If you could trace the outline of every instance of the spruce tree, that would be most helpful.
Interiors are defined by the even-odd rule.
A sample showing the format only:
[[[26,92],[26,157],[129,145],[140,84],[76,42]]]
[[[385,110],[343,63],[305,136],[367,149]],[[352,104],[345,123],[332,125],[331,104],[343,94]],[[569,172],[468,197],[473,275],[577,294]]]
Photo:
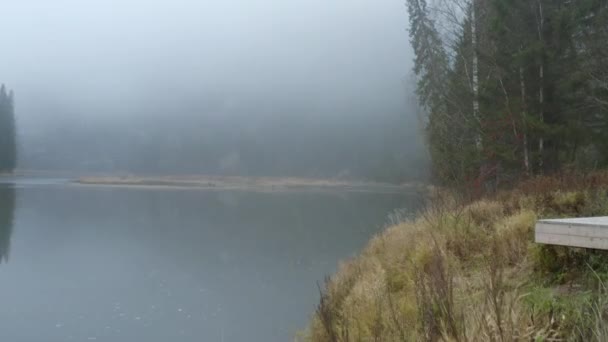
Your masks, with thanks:
[[[14,109],[14,95],[12,91],[8,92],[5,86],[3,84],[0,88],[0,172],[12,172],[16,166],[17,155],[15,126]]]

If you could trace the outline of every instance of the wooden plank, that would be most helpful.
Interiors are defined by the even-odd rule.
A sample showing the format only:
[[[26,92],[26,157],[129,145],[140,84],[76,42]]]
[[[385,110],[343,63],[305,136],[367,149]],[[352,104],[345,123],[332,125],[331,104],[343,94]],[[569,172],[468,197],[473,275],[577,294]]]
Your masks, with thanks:
[[[544,220],[538,221],[535,228],[535,240],[537,243],[577,247],[597,249],[608,249],[608,217],[595,217],[591,218],[582,218],[564,219]]]
[[[582,236],[600,238],[604,238],[608,239],[608,229],[600,226],[588,226],[566,225],[553,225],[539,222],[536,226],[536,232],[548,234],[567,235]]]
[[[554,224],[566,224],[587,225],[591,225],[608,226],[608,219],[607,215],[602,217],[588,217],[572,218],[552,219],[548,219],[540,220],[539,222],[549,223]]]
[[[555,245],[586,248],[597,249],[608,249],[608,240],[590,237],[576,236],[554,235],[540,233],[536,233],[535,239],[537,243]]]

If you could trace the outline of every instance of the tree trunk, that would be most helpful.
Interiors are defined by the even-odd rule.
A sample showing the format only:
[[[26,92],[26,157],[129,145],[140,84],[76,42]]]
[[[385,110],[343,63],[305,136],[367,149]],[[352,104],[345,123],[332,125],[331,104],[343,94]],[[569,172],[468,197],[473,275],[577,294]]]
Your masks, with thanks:
[[[477,123],[481,126],[481,121],[479,111],[479,82],[478,59],[477,50],[478,46],[477,41],[477,18],[476,13],[475,0],[473,0],[471,8],[472,12],[471,27],[471,42],[473,55],[472,60],[472,79],[473,101],[473,115]],[[482,151],[481,127],[479,127],[475,137],[475,143],[478,151]]]
[[[528,147],[527,135],[526,110],[526,90],[525,85],[524,72],[523,67],[520,67],[519,70],[520,86],[521,94],[521,105],[522,127],[522,136],[524,171],[526,176],[529,176],[530,172],[529,160]]]
[[[540,64],[539,69],[539,119],[541,124],[544,123],[544,52],[544,47],[543,45],[541,52]],[[543,157],[544,147],[544,143],[543,132],[540,133],[538,149],[539,153],[539,168],[538,172],[541,173],[543,172],[544,162]],[[542,0],[538,0],[539,14],[539,20],[538,31],[539,39],[542,47],[543,39],[543,35],[542,37],[544,21],[543,15]]]
[[[539,79],[540,83],[539,94],[539,119],[541,123],[544,123],[544,88],[544,65],[542,61],[539,70]],[[539,172],[542,173],[544,164],[543,156],[544,148],[544,138],[541,132],[539,139]]]

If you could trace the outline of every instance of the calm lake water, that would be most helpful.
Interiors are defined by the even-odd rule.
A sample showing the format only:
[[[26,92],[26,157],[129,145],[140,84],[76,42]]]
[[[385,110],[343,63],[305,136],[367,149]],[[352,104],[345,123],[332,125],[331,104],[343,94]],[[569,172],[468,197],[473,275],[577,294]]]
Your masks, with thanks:
[[[397,208],[414,208],[420,204],[416,194],[395,194],[296,192],[270,193],[179,190],[154,190],[73,186],[27,182],[0,185],[0,296],[0,340],[14,342],[110,341],[114,342],[291,341],[296,331],[305,327],[318,299],[317,283],[336,270],[338,261],[357,253],[374,233],[380,230],[390,212]]]

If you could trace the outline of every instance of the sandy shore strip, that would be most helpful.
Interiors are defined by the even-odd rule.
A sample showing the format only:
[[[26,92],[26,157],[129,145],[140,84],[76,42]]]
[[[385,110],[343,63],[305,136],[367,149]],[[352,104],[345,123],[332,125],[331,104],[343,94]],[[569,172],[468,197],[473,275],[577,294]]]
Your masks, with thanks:
[[[110,186],[115,187],[158,188],[183,188],[229,190],[285,191],[290,190],[337,190],[383,192],[397,192],[413,188],[413,184],[403,184],[399,185],[386,183],[307,178],[291,177],[253,177],[231,176],[215,176],[201,175],[199,176],[88,176],[75,179],[72,183],[79,185]]]

